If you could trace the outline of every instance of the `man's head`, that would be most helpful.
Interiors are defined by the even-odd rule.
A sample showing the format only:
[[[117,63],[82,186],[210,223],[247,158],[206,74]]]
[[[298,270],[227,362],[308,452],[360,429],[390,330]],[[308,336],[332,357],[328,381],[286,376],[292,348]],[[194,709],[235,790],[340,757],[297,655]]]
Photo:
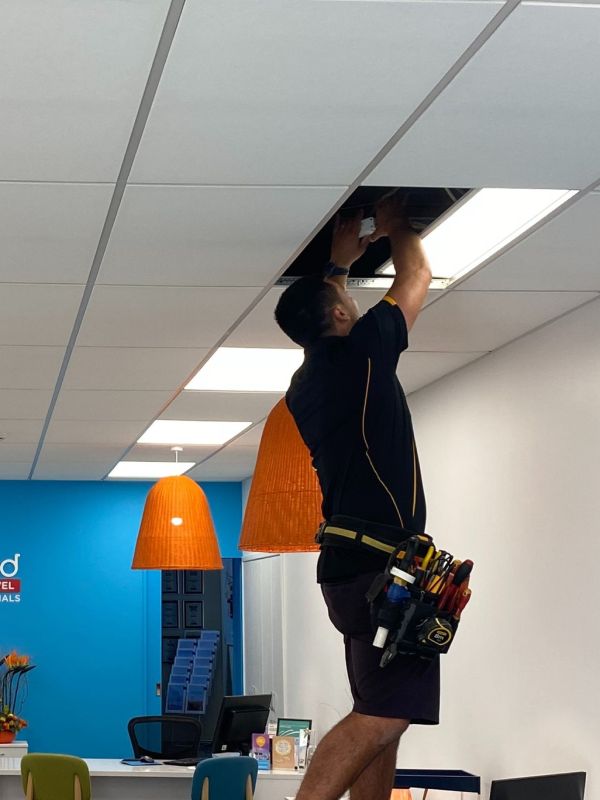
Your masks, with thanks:
[[[281,297],[275,310],[275,319],[283,331],[295,342],[304,348],[308,347],[322,337],[334,335],[343,336],[348,334],[360,315],[358,307],[347,291],[334,281],[314,275],[302,277],[287,288]]]

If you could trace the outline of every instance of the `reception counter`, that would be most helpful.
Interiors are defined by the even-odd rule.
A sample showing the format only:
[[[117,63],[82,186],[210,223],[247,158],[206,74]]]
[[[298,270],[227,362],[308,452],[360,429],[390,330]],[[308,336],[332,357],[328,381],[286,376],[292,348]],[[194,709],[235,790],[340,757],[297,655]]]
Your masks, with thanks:
[[[190,800],[192,776],[195,768],[169,765],[141,766],[128,766],[115,759],[84,759],[88,766],[91,778],[93,800],[183,800]],[[259,772],[255,794],[256,800],[282,800],[287,796],[295,796],[304,773],[297,771],[278,770],[280,771]],[[0,757],[0,800],[23,800],[24,796],[21,784],[20,769],[20,758],[12,758]]]

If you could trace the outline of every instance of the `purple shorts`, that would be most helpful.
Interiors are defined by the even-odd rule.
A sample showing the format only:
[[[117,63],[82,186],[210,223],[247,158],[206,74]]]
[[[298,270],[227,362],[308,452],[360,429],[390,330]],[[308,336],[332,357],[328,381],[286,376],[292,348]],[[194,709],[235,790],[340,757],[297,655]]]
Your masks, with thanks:
[[[371,625],[369,605],[365,596],[377,572],[360,575],[348,581],[320,584],[332,623],[344,637],[347,670],[354,703],[353,711],[367,715],[410,720],[412,724],[438,724],[439,718],[440,679],[439,670],[439,656],[431,661],[415,656],[397,655],[393,661],[384,668],[379,667],[382,651],[372,645],[373,633]]]

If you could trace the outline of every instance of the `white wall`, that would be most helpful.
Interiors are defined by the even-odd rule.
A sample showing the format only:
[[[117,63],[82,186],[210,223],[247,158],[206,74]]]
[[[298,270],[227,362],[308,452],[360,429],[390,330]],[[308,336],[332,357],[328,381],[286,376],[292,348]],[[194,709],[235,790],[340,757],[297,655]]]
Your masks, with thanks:
[[[588,800],[600,799],[600,695],[597,684],[600,650],[599,582],[594,570],[600,559],[600,305],[597,301],[410,397],[429,505],[428,528],[438,544],[476,562],[472,583],[474,595],[450,654],[443,658],[442,723],[437,729],[416,727],[407,733],[398,761],[402,766],[462,768],[480,773],[484,780],[486,798],[490,778],[581,769],[588,771]],[[314,579],[314,555],[282,557],[283,659],[286,713],[314,715],[321,734],[350,708],[350,696],[344,679],[342,645],[328,622]]]

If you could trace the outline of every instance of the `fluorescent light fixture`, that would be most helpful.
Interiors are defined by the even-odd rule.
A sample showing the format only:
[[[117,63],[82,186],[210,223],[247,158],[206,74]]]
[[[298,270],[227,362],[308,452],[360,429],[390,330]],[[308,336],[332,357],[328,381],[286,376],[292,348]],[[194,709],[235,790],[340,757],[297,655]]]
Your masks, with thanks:
[[[564,190],[483,188],[467,194],[424,233],[423,246],[430,262],[433,275],[431,289],[443,289],[473,270],[572,197],[577,191]],[[394,275],[394,269],[391,260],[376,271],[382,275]]]
[[[196,462],[178,462],[126,461],[120,461],[109,474],[107,478],[160,478],[170,476],[180,475],[186,472],[194,466]]]
[[[240,348],[230,348],[224,347],[218,349],[186,387],[187,390],[256,392],[283,392],[288,389],[292,375],[300,366],[303,360],[303,351],[298,349]]]
[[[224,444],[251,425],[251,422],[243,421],[196,421],[174,420],[156,420],[138,440],[138,444],[173,444],[203,446],[220,445]]]

